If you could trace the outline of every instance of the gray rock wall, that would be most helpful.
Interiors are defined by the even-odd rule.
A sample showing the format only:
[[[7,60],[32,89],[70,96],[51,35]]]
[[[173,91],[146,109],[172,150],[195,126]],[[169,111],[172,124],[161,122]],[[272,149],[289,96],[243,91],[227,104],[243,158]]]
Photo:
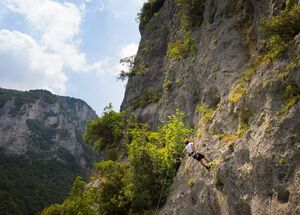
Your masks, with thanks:
[[[35,154],[47,160],[56,159],[60,161],[64,161],[63,155],[59,156],[57,150],[65,150],[75,158],[80,166],[84,168],[90,165],[95,156],[83,143],[82,136],[87,122],[97,117],[96,113],[84,102],[78,99],[67,97],[56,96],[46,91],[31,91],[25,92],[0,89],[1,96],[0,119],[0,146],[7,154],[22,155],[30,153]]]
[[[121,109],[132,109],[140,120],[150,123],[154,129],[159,125],[159,121],[164,119],[178,108],[188,114],[190,124],[195,126],[194,140],[197,144],[198,149],[214,160],[217,166],[210,174],[194,160],[188,157],[184,158],[173,184],[167,203],[161,207],[160,214],[300,214],[300,123],[299,119],[300,106],[299,102],[300,76],[299,58],[295,60],[300,51],[299,35],[295,37],[289,49],[284,55],[274,60],[267,60],[256,65],[253,71],[240,91],[246,90],[237,102],[230,102],[230,97],[241,79],[245,77],[245,73],[262,54],[261,49],[262,38],[260,32],[259,19],[276,15],[286,7],[286,1],[276,0],[269,1],[239,0],[235,1],[229,0],[203,1],[203,14],[200,25],[192,28],[191,32],[197,48],[196,54],[183,60],[176,60],[166,56],[169,42],[182,37],[178,13],[180,9],[174,1],[166,0],[163,6],[142,31],[142,37],[137,56],[138,61],[148,65],[148,69],[143,74],[130,77]],[[138,108],[134,104],[143,94],[143,90],[150,87],[160,92],[160,100]],[[195,110],[204,103],[213,111],[213,115],[203,123],[203,115]],[[292,89],[295,102],[287,106],[287,89]],[[195,181],[193,188],[187,184],[189,180]],[[164,88],[163,83],[169,81],[169,86]],[[293,64],[292,70],[286,69]]]

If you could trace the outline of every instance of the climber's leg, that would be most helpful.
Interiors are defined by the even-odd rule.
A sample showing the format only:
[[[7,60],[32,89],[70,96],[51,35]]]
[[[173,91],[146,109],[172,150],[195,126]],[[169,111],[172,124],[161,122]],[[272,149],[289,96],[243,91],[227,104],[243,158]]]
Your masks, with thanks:
[[[210,158],[209,160],[207,156],[204,156],[204,160],[208,163],[212,162],[211,161]]]
[[[210,167],[205,164],[203,160],[205,157],[203,154],[197,152],[197,153],[194,154],[193,157],[195,159],[199,161],[200,161],[201,164],[208,170],[210,170]]]
[[[210,170],[210,167],[205,164],[203,160],[200,160],[200,163],[208,170]]]

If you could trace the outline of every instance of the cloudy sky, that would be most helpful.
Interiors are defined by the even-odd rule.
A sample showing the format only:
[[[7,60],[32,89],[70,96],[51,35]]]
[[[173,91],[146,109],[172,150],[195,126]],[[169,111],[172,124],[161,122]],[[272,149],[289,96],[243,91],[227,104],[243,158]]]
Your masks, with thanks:
[[[47,89],[56,94],[79,98],[87,102],[99,114],[110,101],[118,111],[125,91],[125,82],[117,81],[116,77],[121,68],[119,59],[136,53],[140,37],[138,30],[138,24],[135,20],[137,15],[145,0],[14,0],[0,0],[0,87],[20,90],[41,89]]]

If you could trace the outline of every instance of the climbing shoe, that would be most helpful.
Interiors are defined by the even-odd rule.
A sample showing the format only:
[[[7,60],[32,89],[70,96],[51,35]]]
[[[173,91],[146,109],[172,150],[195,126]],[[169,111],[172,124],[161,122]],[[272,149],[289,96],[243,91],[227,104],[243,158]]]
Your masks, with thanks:
[[[205,167],[209,172],[211,169],[211,167],[209,166],[205,166]]]

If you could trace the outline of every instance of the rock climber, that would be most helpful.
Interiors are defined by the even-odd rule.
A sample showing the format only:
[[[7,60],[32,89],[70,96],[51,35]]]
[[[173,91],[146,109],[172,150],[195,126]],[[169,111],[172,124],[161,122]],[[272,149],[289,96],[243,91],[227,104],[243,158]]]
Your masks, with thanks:
[[[189,156],[191,156],[195,159],[199,161],[200,161],[201,164],[209,171],[210,171],[210,166],[208,164],[212,162],[206,157],[208,156],[206,156],[201,153],[197,152],[195,148],[195,144],[191,141],[187,139],[185,139],[184,142],[185,146],[186,145],[182,152],[184,153],[186,151],[188,152]],[[205,162],[203,161],[204,159],[206,161],[206,165]]]

